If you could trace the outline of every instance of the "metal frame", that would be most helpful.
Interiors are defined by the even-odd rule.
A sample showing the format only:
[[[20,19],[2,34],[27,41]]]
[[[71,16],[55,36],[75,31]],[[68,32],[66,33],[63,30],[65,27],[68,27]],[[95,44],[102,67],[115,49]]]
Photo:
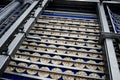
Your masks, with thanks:
[[[105,54],[107,61],[107,63],[108,73],[105,74],[108,74],[109,78],[109,80],[119,80],[120,78],[120,74],[118,65],[117,60],[115,53],[115,49],[114,48],[112,39],[106,38],[104,41]],[[98,3],[97,6],[98,4],[98,9],[100,17],[100,19],[103,33],[104,32],[108,32],[109,33],[110,32],[108,24],[105,13],[103,3]]]

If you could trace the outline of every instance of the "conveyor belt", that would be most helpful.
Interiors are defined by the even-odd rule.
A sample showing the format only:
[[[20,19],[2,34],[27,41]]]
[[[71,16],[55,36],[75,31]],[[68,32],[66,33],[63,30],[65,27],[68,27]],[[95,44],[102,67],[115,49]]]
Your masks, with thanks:
[[[53,14],[44,13],[37,21],[30,31],[29,34],[24,40],[20,47],[15,56],[11,61],[5,72],[6,74],[17,75],[37,79],[46,79],[51,80],[49,79],[64,80],[105,80],[104,63],[103,58],[103,54],[102,50],[101,45],[98,45],[98,40],[100,32],[100,29],[97,17],[90,17],[83,15],[78,16],[73,16],[71,15],[66,17],[62,14],[61,16],[59,13]]]

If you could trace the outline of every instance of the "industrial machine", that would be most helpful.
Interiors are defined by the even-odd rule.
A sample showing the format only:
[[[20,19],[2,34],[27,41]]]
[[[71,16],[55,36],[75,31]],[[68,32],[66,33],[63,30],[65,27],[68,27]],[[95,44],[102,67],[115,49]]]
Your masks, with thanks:
[[[2,2],[0,5],[0,79],[3,80],[120,80],[120,10],[119,12],[120,5],[120,1],[94,0],[7,0],[7,2]]]

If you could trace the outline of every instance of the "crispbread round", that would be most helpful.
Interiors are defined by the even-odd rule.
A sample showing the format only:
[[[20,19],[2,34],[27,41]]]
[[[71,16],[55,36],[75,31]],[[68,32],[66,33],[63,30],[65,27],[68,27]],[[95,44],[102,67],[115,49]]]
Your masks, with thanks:
[[[47,51],[51,53],[55,52],[56,49],[52,48],[47,48]]]
[[[90,48],[89,52],[97,52],[97,50],[91,49]]]
[[[21,45],[20,48],[22,49],[26,48],[26,45]]]
[[[27,41],[23,41],[23,44],[28,44],[28,42]]]
[[[62,29],[69,29],[69,26],[62,26]]]
[[[88,36],[89,39],[96,39],[96,36]]]
[[[82,76],[87,76],[87,73],[83,71],[79,71],[75,74],[77,75]]]
[[[67,44],[71,45],[69,44],[74,45],[75,45],[75,42],[73,41],[67,41]]]
[[[41,42],[40,46],[46,46],[46,44],[42,44]]]
[[[100,76],[96,73],[92,73],[88,76],[96,78],[100,78]]]
[[[28,46],[28,49],[33,50],[36,48],[33,46]]]
[[[72,47],[68,48],[71,50],[76,50],[76,48]]]
[[[87,46],[91,47],[95,47],[95,44],[90,43],[86,43]]]
[[[63,73],[74,74],[71,70],[67,70]]]
[[[83,34],[79,34],[79,37],[82,38],[86,38],[87,36]]]
[[[74,61],[80,62],[84,62],[84,60],[82,59],[77,59]]]
[[[70,34],[63,32],[62,31],[60,35],[63,36],[68,36]]]
[[[104,71],[104,68],[100,66],[98,66],[98,68],[100,71]]]
[[[63,59],[68,61],[64,61],[61,63],[65,66],[72,66],[74,64],[71,62],[68,62],[69,59],[71,61],[73,59],[69,57],[67,57]]]
[[[16,71],[20,73],[25,72],[27,70],[23,68],[16,68]],[[25,63],[19,63],[18,66],[25,67],[29,66]]]
[[[49,71],[49,68],[47,67],[43,67],[39,69],[44,70],[44,71],[40,71],[39,70],[38,75],[41,77],[45,77],[46,79],[49,75],[49,73],[47,72],[43,72],[46,71]]]
[[[78,53],[74,51],[67,51],[67,54],[74,55],[76,55]]]
[[[70,37],[78,37],[78,35],[73,33],[69,34]]]
[[[42,43],[43,42],[46,42],[47,39],[45,38],[41,38]]]
[[[85,67],[85,64],[78,63],[74,63],[74,66],[82,69]]]
[[[42,55],[42,57],[48,57],[46,58],[40,58],[40,61],[43,63],[49,63],[50,61],[50,59],[46,59],[51,56],[46,54],[44,54],[46,55]]]
[[[34,64],[32,64],[28,67],[31,68],[32,68],[32,69],[28,69],[27,72],[29,74],[33,75],[37,73],[38,71],[35,70],[31,70],[33,69],[39,69],[38,65]]]
[[[64,46],[59,46],[59,48],[66,49],[66,47]]]
[[[96,62],[92,60],[88,60],[90,61],[87,61],[87,63],[96,63]]]
[[[49,47],[57,47],[54,45],[49,45]]]
[[[37,56],[39,57],[30,57],[30,60],[33,61],[38,61],[39,59],[40,54],[38,53],[34,53],[31,55]]]
[[[88,51],[86,49],[82,48],[78,50],[82,51]]]
[[[30,56],[23,55],[19,55],[19,58],[24,59],[28,59],[29,57]]]
[[[43,47],[37,47],[37,50],[40,51],[45,51],[47,49]]]
[[[58,43],[61,44],[65,44],[65,41],[63,40],[59,40]]]
[[[64,50],[57,50],[57,53],[64,54],[65,54],[66,51]]]
[[[22,52],[22,54],[30,54],[30,52]]]
[[[37,45],[37,43],[33,42],[31,42],[30,45]]]
[[[88,54],[89,53],[78,52],[78,54],[77,52],[78,56],[86,57]]]
[[[57,79],[57,80],[62,77],[60,76],[62,75],[54,73],[50,73],[51,78],[53,79]],[[57,72],[61,73],[62,72],[61,69],[57,68],[52,69],[53,72]]]
[[[55,40],[53,39],[49,39],[48,42],[53,43],[55,43]]]
[[[80,42],[76,42],[77,45],[82,46],[86,43]]]
[[[14,61],[10,61],[10,63],[8,64],[15,65],[16,65],[16,62]]]
[[[62,76],[63,80],[74,80],[74,77],[65,75]],[[70,74],[74,74],[71,70],[67,70],[63,73]]]
[[[54,64],[61,64],[61,61],[59,60],[52,60],[51,62]],[[63,59],[59,56],[54,56],[53,58],[59,59]]]
[[[10,72],[14,70],[16,68],[14,67],[8,66],[5,71]]]
[[[88,55],[91,57],[97,58],[98,54],[92,54],[92,53]]]
[[[91,65],[87,65],[85,66],[89,69],[96,70],[97,66]]]

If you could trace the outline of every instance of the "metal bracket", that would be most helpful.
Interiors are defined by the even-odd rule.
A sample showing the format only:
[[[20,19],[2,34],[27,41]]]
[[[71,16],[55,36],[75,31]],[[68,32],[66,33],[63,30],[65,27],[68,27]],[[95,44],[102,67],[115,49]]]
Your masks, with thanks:
[[[106,38],[115,39],[119,44],[120,42],[120,35],[115,33],[102,32],[100,35],[99,42],[99,44],[102,44]]]
[[[20,26],[19,28],[19,32],[22,33],[24,33],[24,26]]]

